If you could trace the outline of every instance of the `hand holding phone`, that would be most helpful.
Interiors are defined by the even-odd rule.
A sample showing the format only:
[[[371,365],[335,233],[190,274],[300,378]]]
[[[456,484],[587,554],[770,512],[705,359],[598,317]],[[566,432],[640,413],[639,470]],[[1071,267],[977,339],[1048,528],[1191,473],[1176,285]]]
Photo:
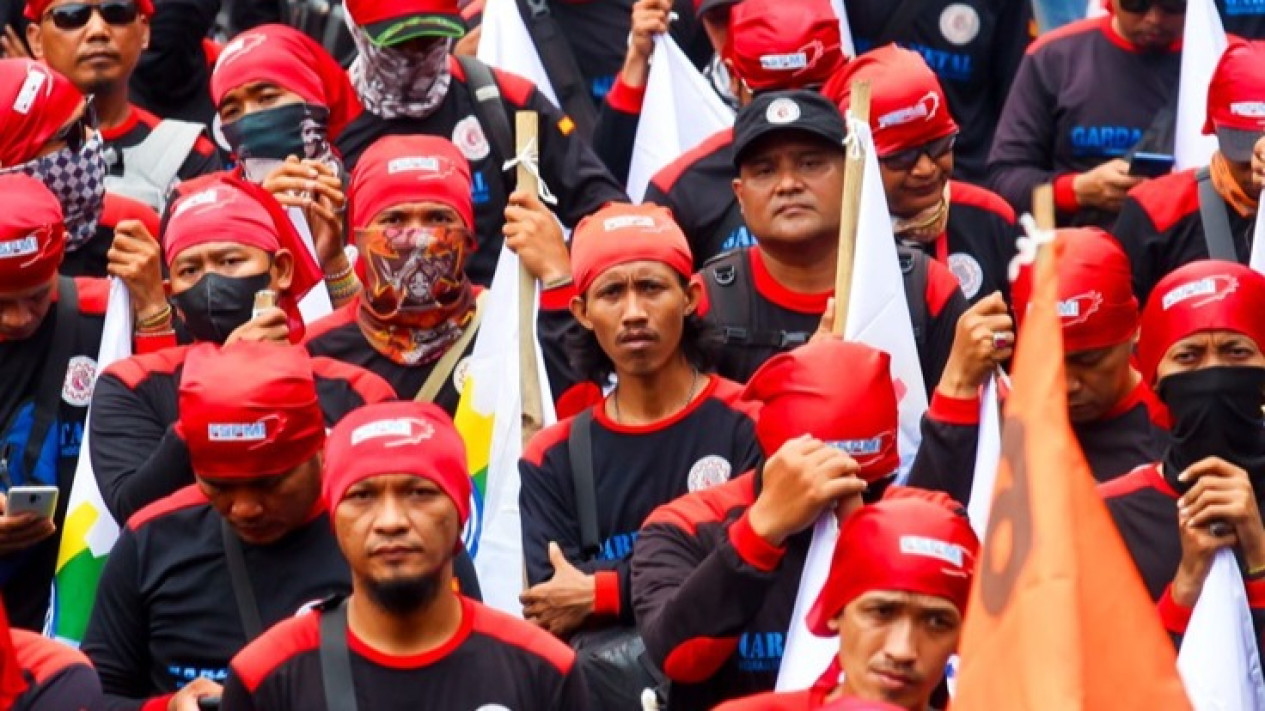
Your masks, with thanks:
[[[1154,178],[1169,174],[1173,169],[1175,160],[1172,155],[1139,152],[1135,154],[1130,162],[1129,175],[1135,177]]]
[[[57,486],[16,486],[9,490],[5,515],[10,516],[16,516],[28,512],[32,513],[41,518],[52,519],[56,509],[59,493]]]

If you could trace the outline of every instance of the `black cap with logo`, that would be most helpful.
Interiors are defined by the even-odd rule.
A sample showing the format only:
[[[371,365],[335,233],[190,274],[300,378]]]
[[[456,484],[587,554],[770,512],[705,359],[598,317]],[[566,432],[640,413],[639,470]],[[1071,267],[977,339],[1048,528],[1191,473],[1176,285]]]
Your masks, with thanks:
[[[744,154],[756,141],[770,134],[782,132],[800,132],[810,134],[837,146],[842,153],[846,129],[844,120],[834,103],[817,92],[806,90],[764,92],[757,94],[753,101],[738,112],[734,128],[734,162],[736,167],[741,165]]]

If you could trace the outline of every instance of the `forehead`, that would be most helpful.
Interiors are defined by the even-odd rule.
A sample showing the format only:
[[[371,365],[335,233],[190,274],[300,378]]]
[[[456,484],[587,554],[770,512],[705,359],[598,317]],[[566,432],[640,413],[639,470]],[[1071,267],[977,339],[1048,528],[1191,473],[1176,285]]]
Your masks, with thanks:
[[[601,272],[594,279],[594,284],[608,283],[653,277],[667,279],[674,279],[679,275],[673,268],[662,262],[651,260],[639,260],[616,265]]]
[[[790,129],[767,134],[760,138],[745,151],[743,164],[753,161],[775,159],[782,156],[794,156],[806,153],[827,151],[843,156],[842,146],[835,146],[820,136],[795,129]]]
[[[278,84],[274,82],[263,80],[265,81],[252,81],[227,91],[220,105],[231,100],[239,100],[255,96],[262,93],[270,91],[281,91],[287,93],[293,93]]]
[[[957,608],[949,599],[930,595],[894,590],[872,590],[864,593],[857,597],[844,611],[846,613],[848,608],[855,608],[867,605],[878,604],[898,605],[909,609],[914,612],[922,611],[931,612],[958,612]]]
[[[1259,345],[1250,336],[1236,331],[1225,329],[1203,331],[1189,335],[1177,341],[1169,348],[1169,352],[1182,347],[1199,346],[1217,346],[1229,344],[1246,344],[1259,349]]]
[[[393,472],[380,474],[364,478],[354,484],[350,488],[373,488],[377,489],[394,488],[405,486],[415,486],[421,484],[437,486],[432,480],[407,472]]]
[[[409,216],[426,215],[441,213],[458,216],[457,209],[447,204],[435,201],[425,200],[414,200],[416,201],[401,202],[383,208],[374,218],[381,217],[388,214]]]
[[[0,286],[0,302],[7,301],[19,301],[44,296],[50,293],[53,281],[57,278],[55,274],[47,283],[26,289],[12,290]]]
[[[223,241],[219,242],[209,242],[195,245],[185,248],[173,258],[173,262],[190,261],[199,261],[222,256],[231,253],[239,252],[251,257],[269,257],[268,252],[260,248],[235,242]]]

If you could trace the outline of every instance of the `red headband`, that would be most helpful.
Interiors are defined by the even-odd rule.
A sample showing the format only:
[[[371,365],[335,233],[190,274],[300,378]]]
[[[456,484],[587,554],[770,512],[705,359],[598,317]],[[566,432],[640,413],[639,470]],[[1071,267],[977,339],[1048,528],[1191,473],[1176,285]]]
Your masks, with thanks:
[[[0,287],[7,291],[16,292],[34,288],[48,283],[57,272],[63,257],[66,233],[61,205],[56,198],[41,181],[21,173],[0,174],[0,195],[4,195],[9,205],[21,207],[2,211],[0,215]]]
[[[966,609],[979,542],[966,517],[943,504],[916,497],[898,497],[863,506],[848,517],[842,525],[834,552],[828,578],[805,622],[815,635],[829,637],[838,635],[827,625],[851,602],[864,593],[875,591],[895,591],[927,595],[947,599],[963,614]]]
[[[25,18],[33,22],[40,22],[47,11],[52,4],[54,0],[28,0],[25,6],[24,13]],[[137,7],[141,14],[146,17],[151,17],[154,13],[154,6],[152,0],[137,0]]]
[[[828,338],[773,357],[751,376],[743,395],[744,399],[760,401],[764,404],[756,426],[757,438],[766,456],[772,455],[788,440],[806,434],[829,443],[851,456],[861,467],[860,477],[868,481],[879,480],[895,472],[899,464],[897,445],[898,420],[896,395],[890,375],[890,357],[885,353],[861,344]]]
[[[611,203],[583,219],[573,232],[571,256],[573,279],[577,289],[582,295],[600,274],[615,266],[637,261],[654,261],[664,263],[687,279],[691,276],[693,260],[686,237],[667,209],[652,204],[632,205],[621,203]]]
[[[1127,255],[1110,235],[1098,228],[1071,228],[1057,230],[1058,248],[1058,309],[1061,320],[1065,351],[1071,353],[1115,346],[1128,340],[1136,334],[1139,322],[1138,303],[1132,292],[1132,275]],[[1032,292],[1032,266],[1023,266],[1012,287],[1013,304],[1017,320],[1022,324]]]
[[[189,349],[184,362],[178,396],[179,416],[175,431],[186,441],[193,469],[198,476],[219,479],[259,479],[283,474],[314,457],[325,442],[325,422],[317,394],[310,357],[301,347],[252,342],[239,342],[222,348],[213,344],[198,344]]]
[[[1233,37],[1216,66],[1208,89],[1207,116],[1202,133],[1213,134],[1216,127],[1255,132],[1265,132],[1265,80],[1261,75],[1261,68],[1265,60],[1265,42],[1250,42]]]
[[[823,90],[823,94],[837,103],[844,114],[850,106],[852,83],[861,80],[869,80],[872,86],[870,121],[877,152],[880,157],[919,146],[955,133],[960,129],[952,116],[939,80],[919,53],[893,45],[887,45],[866,53],[851,61],[829,81]]]
[[[323,493],[328,510],[334,511],[354,484],[376,476],[390,474],[409,474],[432,481],[454,502],[463,527],[470,514],[472,484],[467,465],[466,448],[450,417],[440,408],[430,403],[404,401],[369,405],[351,412],[333,428],[327,444]]]
[[[828,0],[746,0],[733,6],[726,43],[721,55],[732,63],[735,74],[753,91],[796,89],[824,84],[847,60],[843,54],[838,20]]]
[[[345,70],[318,44],[306,35],[288,26],[271,24],[256,27],[238,35],[222,49],[212,74],[210,88],[214,104],[219,107],[228,92],[254,82],[273,83],[297,94],[307,103],[328,108],[330,113],[328,131],[330,141],[336,139],[347,125],[360,114],[362,108]]]
[[[0,167],[9,167],[30,161],[45,143],[72,119],[84,99],[78,89],[65,77],[44,65],[27,59],[0,59]]]
[[[364,229],[385,209],[407,202],[431,201],[446,205],[457,211],[467,229],[475,230],[472,196],[472,181],[468,161],[451,142],[445,139],[426,135],[398,135],[384,137],[372,144],[359,159],[352,173],[349,187],[350,219],[353,230]]]
[[[1265,277],[1245,266],[1235,263],[1211,260],[1204,260],[1187,264],[1163,277],[1152,291],[1143,313],[1141,331],[1138,344],[1138,360],[1144,378],[1153,385],[1158,366],[1168,349],[1181,340],[1201,331],[1226,330],[1237,332],[1252,338],[1258,346],[1265,348],[1265,319],[1261,315],[1265,305]]]

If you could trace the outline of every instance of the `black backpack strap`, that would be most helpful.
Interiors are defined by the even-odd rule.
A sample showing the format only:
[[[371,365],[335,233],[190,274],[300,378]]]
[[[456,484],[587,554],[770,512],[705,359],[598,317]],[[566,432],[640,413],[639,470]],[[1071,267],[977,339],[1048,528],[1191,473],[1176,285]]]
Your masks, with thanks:
[[[563,110],[575,124],[577,133],[587,141],[591,141],[597,121],[597,108],[568,41],[549,9],[548,0],[517,0],[520,13],[536,48],[540,55],[541,62]]]
[[[1234,243],[1225,202],[1220,196],[1212,182],[1209,169],[1205,167],[1196,174],[1200,211],[1205,243],[1211,259],[1237,262],[1238,258]]]
[[[917,349],[920,354],[924,351],[927,327],[929,322],[929,311],[926,301],[926,292],[928,280],[928,263],[930,258],[921,252],[898,245],[898,253],[904,284],[907,304],[911,319]]]
[[[77,287],[73,277],[59,276],[58,281],[58,299],[55,309],[54,334],[50,353],[40,372],[40,380],[36,394],[32,425],[23,454],[23,473],[28,482],[34,480],[34,475],[47,433],[58,416],[67,366],[74,346],[79,305]]]
[[[516,155],[514,135],[495,76],[489,67],[474,57],[460,55],[457,59],[465,74],[467,86],[474,100],[476,118],[487,133],[501,161],[508,161]],[[503,177],[507,179],[512,175],[511,171],[501,170]]]
[[[568,439],[568,446],[581,540],[581,550],[586,559],[596,557],[602,547],[597,522],[597,510],[592,449],[592,429],[593,409],[586,409],[574,417]]]
[[[224,550],[231,584],[245,635],[248,642],[257,638],[263,630],[258,606],[246,567],[241,542],[226,519],[221,518],[221,531]]]
[[[807,342],[813,334],[809,332],[762,330],[752,327],[757,295],[751,273],[749,251],[741,249],[721,254],[705,262],[702,270],[709,303],[708,320],[715,324],[721,342],[727,346],[788,350]]]
[[[357,711],[357,705],[349,650],[347,642],[347,602],[342,600],[320,611],[319,630],[320,643],[319,652],[326,711]]]

